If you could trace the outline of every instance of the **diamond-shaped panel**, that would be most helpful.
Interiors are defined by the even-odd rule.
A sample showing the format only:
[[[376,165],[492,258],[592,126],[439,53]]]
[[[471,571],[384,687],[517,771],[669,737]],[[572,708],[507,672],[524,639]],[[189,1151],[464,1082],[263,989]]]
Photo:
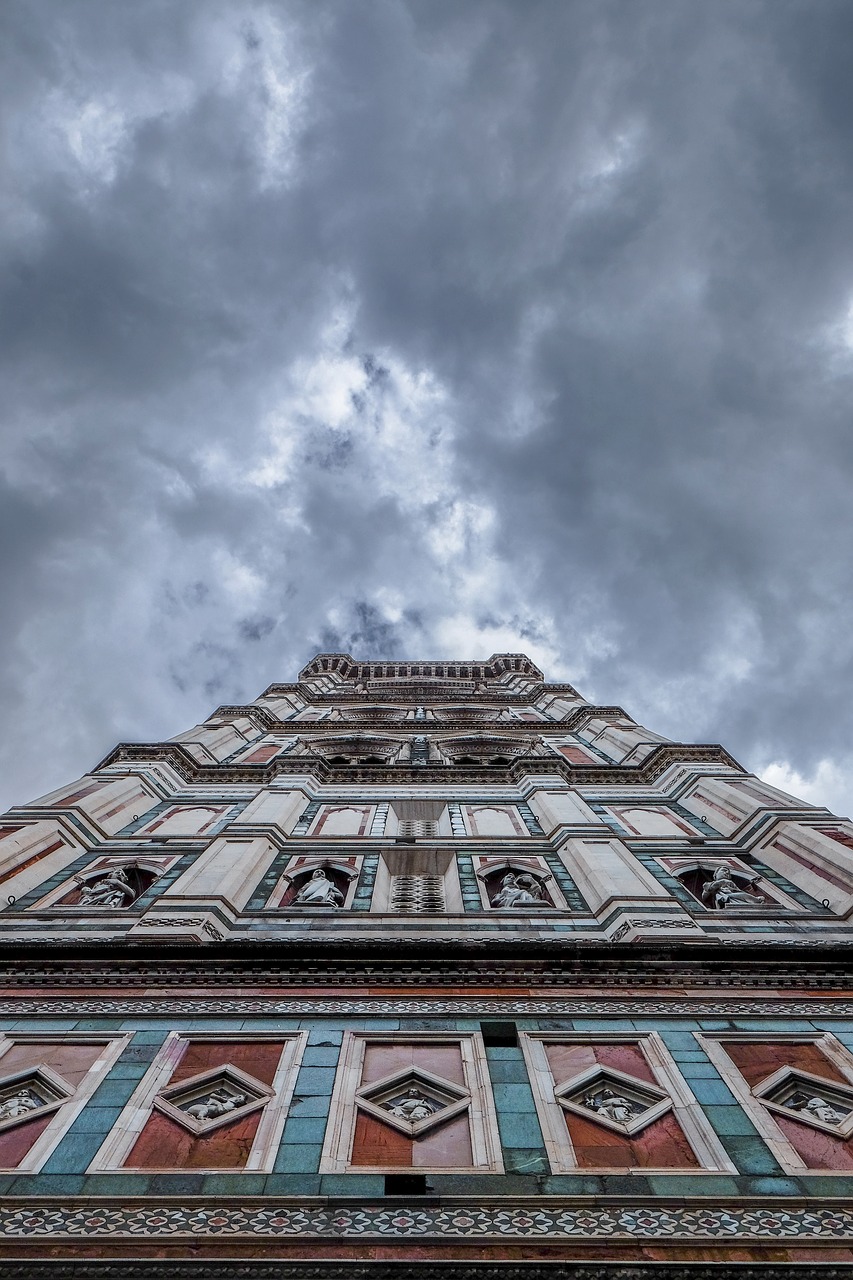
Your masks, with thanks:
[[[629,1135],[639,1132],[670,1109],[672,1100],[661,1090],[645,1082],[641,1082],[615,1069],[596,1065],[555,1088],[555,1098],[564,1108],[622,1134]]]
[[[791,1067],[783,1067],[774,1073],[752,1091],[770,1110],[796,1119],[818,1129],[843,1137],[853,1134],[853,1087],[843,1085]]]
[[[74,1092],[73,1087],[54,1071],[44,1065],[0,1078],[0,1131],[24,1122],[36,1116],[41,1116],[57,1110]]]
[[[163,1088],[154,1100],[154,1106],[193,1134],[202,1135],[264,1107],[274,1095],[274,1091],[250,1075],[229,1064],[192,1076],[175,1085]]]
[[[356,1096],[359,1106],[371,1115],[408,1136],[418,1136],[466,1110],[470,1103],[470,1094],[463,1087],[415,1067],[402,1070],[358,1090]]]

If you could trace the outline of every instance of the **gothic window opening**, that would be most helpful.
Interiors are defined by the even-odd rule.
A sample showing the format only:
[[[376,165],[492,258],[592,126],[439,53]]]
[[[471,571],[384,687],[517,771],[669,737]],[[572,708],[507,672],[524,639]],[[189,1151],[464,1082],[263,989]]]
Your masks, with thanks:
[[[392,849],[382,850],[378,864],[371,911],[399,914],[435,914],[448,912],[459,913],[463,909],[455,856],[453,850],[400,845]]]
[[[398,824],[398,837],[412,839],[434,837],[438,835],[438,822],[433,819],[410,819],[408,820],[400,820]]]
[[[445,802],[428,800],[400,800],[391,802],[390,809],[393,816],[387,828],[388,834],[402,840],[416,840],[437,838],[451,835],[452,830]]]

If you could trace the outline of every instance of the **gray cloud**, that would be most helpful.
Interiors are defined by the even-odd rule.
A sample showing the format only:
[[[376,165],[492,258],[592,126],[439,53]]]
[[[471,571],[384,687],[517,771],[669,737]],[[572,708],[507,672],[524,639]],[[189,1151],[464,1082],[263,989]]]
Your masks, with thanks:
[[[722,0],[711,7],[672,0],[505,0],[350,0],[349,4],[283,3],[9,0],[0,14],[0,80],[6,136],[0,241],[0,375],[4,383],[2,692],[5,709],[2,798],[21,801],[83,771],[120,738],[159,738],[181,731],[217,702],[245,699],[292,673],[320,646],[371,656],[471,656],[524,647],[547,671],[679,738],[718,740],[778,782],[851,810],[850,625],[850,378],[853,367],[853,166],[849,64],[853,14],[844,0]]]

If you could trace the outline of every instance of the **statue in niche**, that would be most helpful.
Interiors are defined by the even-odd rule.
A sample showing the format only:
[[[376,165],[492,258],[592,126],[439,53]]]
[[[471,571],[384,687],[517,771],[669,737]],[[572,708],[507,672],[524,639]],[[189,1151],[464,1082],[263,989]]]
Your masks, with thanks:
[[[608,1087],[597,1094],[589,1093],[583,1099],[584,1103],[598,1114],[616,1123],[625,1124],[642,1111],[643,1107],[622,1096],[615,1094]]]
[[[83,881],[81,885],[80,906],[116,908],[127,907],[137,898],[136,892],[129,883],[126,870],[121,867],[110,869],[104,876],[92,881]]]
[[[344,901],[344,896],[328,877],[323,868],[318,868],[304,884],[293,900],[293,905],[303,906],[341,908]]]
[[[184,1109],[186,1113],[201,1121],[216,1118],[235,1110],[247,1102],[247,1096],[242,1093],[229,1094],[223,1087],[213,1091],[206,1099],[200,1100]]]
[[[521,906],[550,906],[542,893],[540,886],[533,876],[525,873],[520,874],[509,871],[503,877],[500,890],[496,896],[490,900],[492,906],[501,909],[509,909]]]
[[[792,1097],[787,1105],[792,1110],[802,1112],[819,1120],[826,1124],[837,1125],[845,1119],[845,1115],[839,1112],[825,1099],[819,1096],[811,1096],[801,1093],[797,1093]]]
[[[712,902],[715,909],[720,910],[767,906],[766,901],[762,895],[750,893],[737,883],[728,867],[720,866],[714,871],[712,879],[703,887],[701,896],[704,903]],[[753,887],[757,882],[757,876],[746,882]]]
[[[4,1099],[0,1106],[0,1120],[14,1119],[36,1110],[44,1104],[29,1088],[24,1088]]]
[[[425,1119],[439,1109],[435,1103],[421,1094],[416,1086],[412,1085],[404,1097],[393,1100],[386,1105],[391,1114],[398,1118],[406,1120],[413,1123]]]

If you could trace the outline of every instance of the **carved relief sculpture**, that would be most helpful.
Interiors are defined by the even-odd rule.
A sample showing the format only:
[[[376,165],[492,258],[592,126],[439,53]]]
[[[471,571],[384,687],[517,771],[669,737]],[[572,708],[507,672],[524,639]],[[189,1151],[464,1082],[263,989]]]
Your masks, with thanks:
[[[317,868],[299,891],[293,901],[293,905],[298,906],[341,908],[344,901],[344,896],[328,877],[322,868]]]
[[[110,870],[105,876],[91,882],[86,882],[79,878],[81,886],[80,905],[111,908],[120,908],[129,906],[138,896],[129,883],[126,870],[119,867]]]
[[[614,1093],[608,1087],[598,1093],[592,1092],[587,1094],[583,1099],[584,1105],[595,1111],[598,1115],[620,1124],[628,1123],[634,1116],[641,1114],[645,1108],[640,1104],[632,1101],[623,1096]]]
[[[716,910],[724,910],[767,906],[766,901],[762,895],[750,893],[737,883],[728,867],[720,866],[715,870],[712,879],[702,888],[702,902],[711,903]],[[753,886],[757,883],[757,876],[747,882]]]
[[[519,907],[550,907],[551,903],[544,897],[541,887],[534,877],[527,873],[518,874],[510,871],[502,878],[500,891],[491,900],[491,906],[500,909],[513,909]]]
[[[18,1118],[29,1112],[39,1109],[44,1105],[43,1100],[36,1097],[30,1089],[24,1088],[0,1102],[0,1121]]]

